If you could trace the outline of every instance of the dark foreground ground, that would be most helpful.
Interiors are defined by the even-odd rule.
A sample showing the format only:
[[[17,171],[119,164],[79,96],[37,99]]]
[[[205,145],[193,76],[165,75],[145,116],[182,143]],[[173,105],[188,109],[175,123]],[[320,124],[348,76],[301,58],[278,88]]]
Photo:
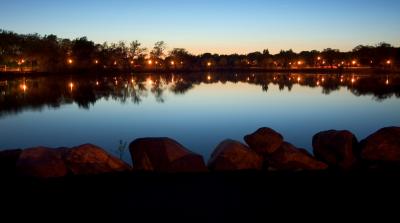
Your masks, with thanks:
[[[1,185],[1,210],[0,215],[2,219],[13,219],[0,222],[19,222],[24,219],[32,220],[73,220],[79,223],[81,219],[97,220],[109,220],[113,222],[220,222],[240,221],[245,222],[267,222],[272,218],[286,219],[319,220],[323,221],[336,219],[345,222],[351,219],[377,219],[381,222],[386,219],[392,219],[397,223],[400,216],[400,172],[345,173],[328,172],[312,173],[284,173],[250,172],[185,174],[129,173],[44,180],[21,178],[3,178]]]

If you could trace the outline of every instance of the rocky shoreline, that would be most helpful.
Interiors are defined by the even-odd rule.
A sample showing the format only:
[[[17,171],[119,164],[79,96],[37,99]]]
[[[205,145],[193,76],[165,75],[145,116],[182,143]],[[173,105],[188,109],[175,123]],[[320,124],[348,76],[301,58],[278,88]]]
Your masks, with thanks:
[[[379,130],[359,142],[354,134],[346,130],[339,131],[333,130],[316,133],[313,138],[313,155],[304,149],[296,147],[288,142],[284,142],[284,136],[270,128],[262,128],[244,137],[245,145],[240,142],[228,139],[218,144],[206,165],[202,156],[193,152],[171,138],[146,138],[136,139],[130,143],[129,148],[132,159],[133,167],[123,161],[107,153],[103,148],[90,144],[86,144],[71,148],[52,148],[38,147],[23,149],[5,150],[0,152],[0,175],[5,176],[44,178],[53,178],[71,176],[83,176],[101,174],[125,172],[187,173],[246,171],[277,172],[292,172],[323,171],[332,170],[342,172],[356,171],[397,170],[400,165],[400,127],[388,127]]]

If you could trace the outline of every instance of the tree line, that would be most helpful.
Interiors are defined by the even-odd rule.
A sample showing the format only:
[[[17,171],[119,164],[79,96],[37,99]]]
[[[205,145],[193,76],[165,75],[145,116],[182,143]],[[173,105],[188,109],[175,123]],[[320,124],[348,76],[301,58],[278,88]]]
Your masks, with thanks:
[[[337,49],[328,48],[321,51],[313,50],[296,53],[292,50],[282,50],[276,54],[271,54],[268,49],[247,54],[237,54],[225,55],[206,53],[199,55],[195,55],[182,48],[177,48],[167,51],[166,43],[162,41],[156,42],[152,48],[147,49],[138,41],[111,43],[96,44],[85,37],[77,38],[73,40],[60,38],[55,35],[23,34],[18,34],[10,31],[0,30],[0,70],[10,69],[54,72],[68,70],[121,70],[125,71],[156,70],[193,70],[216,69],[249,69],[253,68],[266,69],[290,69],[313,68],[329,68],[333,69],[351,67],[398,68],[400,61],[400,47],[395,47],[387,43],[380,43],[374,46],[362,45],[355,47],[352,51],[342,52]]]

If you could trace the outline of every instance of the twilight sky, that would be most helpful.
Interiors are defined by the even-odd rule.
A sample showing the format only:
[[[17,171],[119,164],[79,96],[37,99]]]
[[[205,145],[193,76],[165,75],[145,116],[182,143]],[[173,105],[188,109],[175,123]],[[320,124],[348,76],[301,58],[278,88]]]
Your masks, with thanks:
[[[373,45],[384,41],[400,47],[400,0],[238,0],[112,0],[70,0],[66,1],[44,0],[0,0],[0,28],[21,33],[55,34],[65,38],[74,38],[84,36],[98,43],[106,41],[110,42],[138,40],[148,47],[152,47],[153,43],[159,40],[164,40],[169,48],[182,47],[196,54],[207,52],[218,53],[246,53],[268,48],[273,53],[277,53],[281,49],[292,49],[296,51],[316,49],[321,50],[328,47],[349,50],[360,44],[368,44]]]

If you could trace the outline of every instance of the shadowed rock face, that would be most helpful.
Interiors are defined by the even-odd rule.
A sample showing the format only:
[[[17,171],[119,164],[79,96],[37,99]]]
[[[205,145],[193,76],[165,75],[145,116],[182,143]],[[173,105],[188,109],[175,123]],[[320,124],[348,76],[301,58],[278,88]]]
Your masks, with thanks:
[[[62,177],[68,174],[68,169],[64,161],[63,157],[64,149],[54,149],[43,147],[36,147],[23,150],[18,160],[16,165],[18,174],[25,176],[46,178],[53,177]]]
[[[279,133],[269,128],[260,128],[255,132],[251,134],[244,137],[245,142],[249,145],[251,149],[264,156],[267,155],[274,153],[281,145],[283,142],[283,136]]]
[[[370,161],[374,162],[375,161],[379,162],[386,161],[400,163],[400,127],[389,127],[381,129],[369,136],[365,139],[361,141],[360,146],[361,144],[361,155],[362,159],[366,161]]]
[[[276,170],[288,170],[292,171],[305,170],[322,170],[327,169],[328,165],[315,159],[304,149],[298,149],[289,143],[285,142],[277,149],[277,151],[266,158],[268,163],[269,169]]]
[[[14,149],[12,150],[0,151],[0,175],[15,175],[16,171],[16,164],[22,151],[21,149]]]
[[[313,136],[313,146],[314,154],[316,158],[327,163],[327,164],[331,166],[336,167],[343,169],[349,169],[353,167],[357,162],[358,141],[354,134],[348,131],[341,131],[332,130],[328,131],[321,132]]]
[[[133,169],[135,170],[163,172],[199,172],[206,171],[207,169],[201,156],[192,152],[174,140],[169,138],[140,138],[142,139],[137,139],[130,143],[129,147],[133,163]]]
[[[233,140],[228,139],[220,143],[216,148],[212,154],[210,159],[208,165],[211,170],[222,171],[247,170],[261,170],[263,166],[263,161],[262,157],[241,143]]]
[[[70,172],[74,175],[98,174],[105,173],[126,171],[130,170],[130,166],[122,161],[112,156],[106,152],[102,149],[94,145],[90,144],[85,144],[65,151],[65,161],[68,168]]]

